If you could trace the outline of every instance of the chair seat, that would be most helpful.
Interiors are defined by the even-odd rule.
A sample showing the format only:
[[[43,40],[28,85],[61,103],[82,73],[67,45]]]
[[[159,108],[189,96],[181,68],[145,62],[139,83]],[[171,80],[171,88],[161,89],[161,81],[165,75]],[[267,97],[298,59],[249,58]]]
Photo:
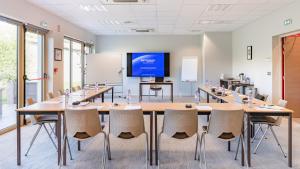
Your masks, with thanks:
[[[86,139],[92,137],[85,132],[77,132],[74,136],[74,138],[79,139]]]
[[[229,133],[223,132],[218,138],[225,140],[230,140],[234,138],[236,137],[231,133]],[[204,131],[205,132],[209,131],[208,130],[208,126],[202,126],[202,128]]]
[[[162,90],[162,87],[150,87],[151,90],[156,91]]]
[[[37,117],[37,122],[57,122],[58,120],[58,119],[57,115],[40,115],[42,116]]]
[[[272,118],[274,117],[268,116],[260,116],[258,117],[251,117],[251,122],[254,123],[264,123],[271,124],[276,122],[276,119]]]
[[[178,139],[184,139],[190,137],[185,133],[187,132],[177,132],[171,137]]]

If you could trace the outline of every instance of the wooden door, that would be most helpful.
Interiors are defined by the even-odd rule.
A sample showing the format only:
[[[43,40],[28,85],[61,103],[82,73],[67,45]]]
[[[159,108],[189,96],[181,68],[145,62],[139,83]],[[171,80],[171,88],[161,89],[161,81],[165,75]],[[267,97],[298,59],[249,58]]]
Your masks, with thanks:
[[[285,98],[288,102],[287,108],[294,110],[294,117],[300,117],[300,36],[298,35],[293,35],[295,36],[290,36],[285,38],[285,41],[283,46],[284,48],[284,56],[285,70],[284,74],[285,84]]]

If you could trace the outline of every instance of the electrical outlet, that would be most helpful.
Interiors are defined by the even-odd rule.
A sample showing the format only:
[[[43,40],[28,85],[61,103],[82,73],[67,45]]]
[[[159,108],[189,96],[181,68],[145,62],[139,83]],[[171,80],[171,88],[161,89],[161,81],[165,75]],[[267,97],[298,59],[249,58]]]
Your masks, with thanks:
[[[271,76],[271,72],[267,72],[267,75],[270,76]]]

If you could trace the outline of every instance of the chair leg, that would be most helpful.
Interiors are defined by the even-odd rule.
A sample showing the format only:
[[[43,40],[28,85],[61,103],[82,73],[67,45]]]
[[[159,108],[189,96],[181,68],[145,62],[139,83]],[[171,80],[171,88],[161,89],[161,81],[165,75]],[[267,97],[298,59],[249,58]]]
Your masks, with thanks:
[[[162,131],[158,136],[158,144],[157,142],[158,146],[158,158],[157,156],[158,160],[158,169],[160,168],[160,151],[161,143],[161,139]]]
[[[149,152],[148,141],[148,135],[145,131],[146,147],[145,145],[146,149],[146,169],[148,169],[148,168],[149,154],[148,156]]]
[[[57,147],[55,143],[48,130],[45,125],[46,124],[42,124],[42,125],[46,131],[46,132],[48,135],[50,139],[56,150],[57,150]]]
[[[38,124],[40,125],[36,131],[30,143],[30,145],[28,149],[25,154],[25,156],[27,156],[33,144],[39,133],[41,129],[42,125]]]
[[[49,122],[48,124],[49,128],[51,129],[50,134],[50,135],[54,134],[56,139],[55,130],[55,126],[53,127]]]
[[[107,152],[108,160],[111,160],[111,155],[110,144],[110,140],[109,136],[110,136],[108,133],[107,138],[107,145],[106,149],[107,147]]]
[[[105,169],[106,165],[106,143],[107,137],[105,133],[106,132],[102,132],[104,137],[103,147],[102,160],[102,168]]]
[[[66,136],[66,143],[68,147],[69,150],[70,160],[74,160],[73,159],[70,146],[69,141],[69,140]]]
[[[285,158],[287,157],[287,156],[283,150],[283,149],[280,143],[279,142],[279,141],[274,131],[272,126],[270,126],[270,131],[271,129],[272,134],[274,137],[281,151]]]
[[[260,124],[254,135],[251,141],[252,144],[256,138],[257,135],[260,130],[261,132],[262,126]]]
[[[194,160],[197,160],[198,150],[198,145],[199,135],[197,132],[196,145],[194,158]]]
[[[164,99],[163,96],[164,96],[163,92],[163,88],[162,91],[162,101]]]
[[[241,137],[239,137],[237,148],[235,156],[235,158],[233,159],[237,160],[237,157],[238,153],[241,140]]]
[[[204,133],[203,142],[203,152],[204,164],[204,168],[207,169],[206,155],[206,137],[204,136],[206,136]]]
[[[256,154],[257,150],[259,147],[262,141],[265,137],[268,130],[269,130],[269,126],[268,126],[260,140],[256,147],[254,151],[254,154]]]
[[[241,139],[241,141],[243,152],[241,153],[246,154],[246,148],[245,144],[244,137],[242,134],[240,137]],[[249,167],[248,160],[244,160],[246,161],[246,168],[248,169]]]

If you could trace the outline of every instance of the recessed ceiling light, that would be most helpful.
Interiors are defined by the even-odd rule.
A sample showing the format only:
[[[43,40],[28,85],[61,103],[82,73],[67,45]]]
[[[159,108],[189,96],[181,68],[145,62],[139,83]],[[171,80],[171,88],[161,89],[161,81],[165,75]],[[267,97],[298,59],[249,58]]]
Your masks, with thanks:
[[[122,23],[127,24],[133,24],[135,22],[131,21],[125,21]]]
[[[107,12],[107,10],[105,6],[101,5],[84,5],[80,4],[80,9],[88,12],[93,12],[97,11],[102,12]]]
[[[196,30],[190,30],[190,32],[197,33],[204,32],[202,30],[198,30],[194,29]]]
[[[100,24],[107,25],[120,25],[120,22],[116,20],[102,20],[104,21],[100,21],[99,20]]]
[[[212,24],[230,24],[231,22],[230,21],[218,20],[202,20],[197,23],[205,25]]]
[[[206,10],[207,11],[216,12],[220,12],[228,10],[232,5],[233,4],[211,4],[211,6],[210,4]]]

